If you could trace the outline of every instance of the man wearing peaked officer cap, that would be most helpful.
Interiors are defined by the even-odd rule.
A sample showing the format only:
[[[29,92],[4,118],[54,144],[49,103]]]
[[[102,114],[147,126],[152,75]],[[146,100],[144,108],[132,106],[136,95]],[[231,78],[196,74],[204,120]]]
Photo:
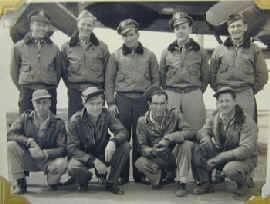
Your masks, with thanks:
[[[139,27],[139,24],[137,23],[138,22],[132,19],[127,19],[123,21],[118,25],[117,30],[117,32],[121,35],[125,35],[129,32],[133,30],[134,31],[138,31]]]
[[[180,12],[175,12],[173,16],[172,17],[169,22],[169,27],[170,25],[171,30],[175,30],[174,29],[177,25],[181,25],[182,24],[187,23],[191,26],[193,24],[193,20],[191,16],[190,16],[185,12],[178,11]]]
[[[56,113],[57,95],[57,87],[61,77],[61,73],[62,65],[60,52],[57,46],[52,41],[50,38],[50,22],[48,17],[43,10],[36,10],[29,15],[30,31],[25,35],[23,39],[15,44],[13,51],[10,73],[13,81],[20,93],[19,98],[19,112],[21,113],[29,109],[32,110],[33,106],[31,102],[31,97],[34,90],[39,89],[46,89],[52,96],[51,112]]]
[[[103,90],[96,87],[87,87],[82,93],[84,108],[73,115],[70,119],[68,125],[68,132],[69,137],[67,151],[68,149],[68,154],[71,159],[69,163],[68,172],[72,178],[78,184],[79,190],[84,191],[88,190],[88,182],[92,179],[92,174],[87,170],[90,168],[95,168],[96,176],[104,180],[107,190],[115,194],[123,194],[123,190],[119,188],[118,181],[121,171],[129,156],[129,145],[127,141],[127,132],[119,120],[109,113],[104,106],[104,94]],[[113,136],[109,135],[108,129],[112,132]]]
[[[176,38],[168,47],[164,49],[161,55],[160,65],[161,81],[162,86],[166,91],[169,97],[168,103],[171,108],[174,107],[181,111],[184,117],[193,129],[199,130],[203,125],[205,121],[206,112],[203,98],[203,94],[205,91],[208,84],[208,61],[206,53],[202,47],[189,36],[192,34],[192,26],[193,22],[192,17],[183,11],[176,11],[173,15],[169,22],[170,29],[175,33]]]
[[[65,158],[66,154],[66,141],[67,139],[64,121],[53,114],[49,109],[51,105],[51,96],[47,90],[43,89],[38,89],[32,93],[32,102],[34,107],[34,111],[28,111],[23,113],[19,117],[12,125],[7,134],[8,142],[8,157],[9,167],[13,178],[16,182],[15,189],[15,193],[27,193],[27,186],[24,171],[44,171],[47,176],[47,182],[52,190],[56,190],[60,181],[61,176],[65,173],[67,167],[67,163]]]
[[[77,28],[71,37],[71,39],[62,46],[62,52],[64,68],[63,75],[63,79],[68,89],[68,117],[70,118],[72,115],[83,107],[83,104],[81,98],[82,91],[86,88],[90,86],[97,87],[104,89],[105,73],[105,68],[110,54],[107,46],[104,42],[97,38],[93,31],[94,31],[96,22],[96,17],[86,10],[82,10],[78,16],[77,21]]]
[[[147,106],[146,98],[143,92],[152,86],[160,86],[160,79],[158,65],[156,57],[153,52],[142,45],[139,41],[139,24],[133,19],[125,19],[118,24],[117,31],[121,36],[124,42],[122,46],[113,53],[108,62],[105,77],[105,94],[109,109],[110,112],[119,117],[119,118],[130,134],[129,139],[132,134],[133,147],[133,175],[135,182],[140,182],[142,176],[134,166],[134,163],[138,156],[137,140],[136,135],[136,126],[138,117],[145,113]],[[123,183],[129,182],[129,164],[128,162],[122,175]]]

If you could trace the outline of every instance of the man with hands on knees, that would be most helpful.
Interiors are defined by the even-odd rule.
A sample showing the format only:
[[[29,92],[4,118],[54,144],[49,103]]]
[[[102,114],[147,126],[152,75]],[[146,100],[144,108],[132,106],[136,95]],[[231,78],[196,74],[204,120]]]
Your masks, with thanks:
[[[118,181],[120,173],[129,156],[130,147],[127,141],[128,133],[118,119],[104,108],[104,94],[103,90],[96,87],[87,87],[82,93],[82,99],[84,104],[84,108],[73,115],[70,120],[68,126],[68,152],[70,159],[68,170],[69,175],[73,178],[78,185],[80,191],[86,191],[88,188],[88,183],[92,177],[92,173],[88,170],[94,167],[96,176],[103,179],[107,190],[115,194],[124,194],[123,190],[119,188]],[[112,132],[113,136],[110,136],[108,129]]]
[[[138,123],[137,130],[139,149],[141,152],[142,156],[138,158],[135,164],[136,168],[148,178],[152,185],[152,189],[159,189],[162,184],[162,177],[171,172],[176,171],[176,175],[177,187],[176,196],[181,197],[187,194],[186,185],[188,181],[188,178],[191,172],[191,161],[193,144],[190,140],[195,136],[195,133],[183,119],[181,113],[173,109],[168,109],[168,96],[166,91],[156,88],[152,88],[149,92],[149,111],[143,116],[139,118]]]
[[[257,126],[253,120],[236,102],[236,94],[232,88],[228,87],[223,87],[218,90],[214,96],[217,98],[217,109],[207,121],[203,128],[199,132],[198,136],[199,144],[195,145],[194,147],[192,163],[194,172],[193,173],[195,180],[200,184],[194,190],[194,194],[200,194],[212,192],[214,187],[210,184],[211,182],[210,175],[214,169],[219,173],[219,179],[223,180],[225,177],[237,183],[237,189],[234,193],[238,196],[242,196],[247,194],[247,188],[251,180],[251,173],[256,166],[257,160]]]
[[[43,171],[47,176],[47,182],[51,190],[57,190],[58,185],[61,177],[64,173],[67,167],[67,162],[65,158],[66,152],[65,153],[66,141],[66,133],[64,121],[53,114],[50,110],[52,96],[44,89],[38,89],[32,93],[32,102],[34,107],[33,111],[24,112],[12,125],[7,134],[8,142],[8,154],[9,170],[14,180],[16,180],[15,191],[14,193],[22,194],[27,192],[27,186],[24,171]]]

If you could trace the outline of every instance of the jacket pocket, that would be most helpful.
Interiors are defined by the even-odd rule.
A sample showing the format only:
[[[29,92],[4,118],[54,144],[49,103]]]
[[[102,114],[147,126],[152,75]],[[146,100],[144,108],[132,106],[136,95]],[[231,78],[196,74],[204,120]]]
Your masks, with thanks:
[[[189,75],[195,76],[199,76],[200,74],[200,63],[198,62],[199,63],[195,63],[191,65],[189,65],[188,70],[188,72],[191,74]]]
[[[227,72],[229,67],[229,65],[221,63],[218,70],[218,73],[222,73],[220,74]]]
[[[121,72],[120,71],[117,75],[117,82],[121,82],[125,81],[125,77],[126,78],[124,74]]]
[[[29,64],[25,64],[21,66],[21,72],[30,72],[31,70],[31,65]]]
[[[248,74],[252,74],[254,71],[254,58],[252,56],[248,55],[242,55],[239,61],[239,65],[242,72]]]
[[[80,63],[70,63],[68,69],[68,70],[70,74],[73,73],[79,73],[80,67]]]
[[[144,75],[144,76],[147,80],[151,80],[150,72],[149,68],[146,68]]]
[[[169,79],[173,78],[174,77],[175,77],[177,69],[173,67],[167,66],[168,71],[167,72],[166,78]]]

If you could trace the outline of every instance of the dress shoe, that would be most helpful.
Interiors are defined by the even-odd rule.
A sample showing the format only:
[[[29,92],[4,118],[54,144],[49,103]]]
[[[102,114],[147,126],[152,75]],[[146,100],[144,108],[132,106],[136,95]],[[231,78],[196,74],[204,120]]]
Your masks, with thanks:
[[[16,185],[14,187],[14,192],[12,193],[17,194],[23,194],[27,193],[27,186],[26,179],[24,178],[20,178],[22,179],[18,179]]]
[[[182,183],[177,183],[176,197],[183,197],[188,194],[186,186],[186,184]]]
[[[214,189],[212,185],[208,183],[203,184],[199,185],[193,189],[193,194],[197,195],[210,193],[215,191],[214,190]]]

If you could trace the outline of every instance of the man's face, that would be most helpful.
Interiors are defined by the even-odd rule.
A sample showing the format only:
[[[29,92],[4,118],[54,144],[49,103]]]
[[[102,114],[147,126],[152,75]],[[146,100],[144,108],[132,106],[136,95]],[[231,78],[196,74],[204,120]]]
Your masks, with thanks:
[[[36,38],[44,38],[47,34],[49,31],[49,24],[43,22],[35,21],[33,22],[31,22],[30,27],[32,34],[33,37]]]
[[[45,98],[41,99],[43,98],[32,101],[34,109],[39,115],[45,115],[49,112],[51,104],[51,99],[47,98]]]
[[[104,100],[102,95],[97,95],[99,96],[92,97],[86,101],[84,105],[87,110],[88,114],[92,115],[93,117],[97,117],[101,114],[104,103]]]
[[[235,99],[234,99],[230,93],[222,93],[224,94],[220,94],[217,100],[217,107],[219,111],[223,114],[228,114],[232,112],[234,110],[236,103]]]
[[[153,116],[156,117],[160,117],[164,116],[168,107],[168,103],[166,99],[166,96],[164,95],[153,95],[152,98],[152,102],[150,104],[150,109],[152,113]]]
[[[82,36],[89,37],[90,35],[93,31],[95,24],[94,20],[92,20],[89,18],[83,18],[79,20],[77,24],[79,33]]]
[[[229,33],[231,38],[234,39],[239,39],[243,38],[244,35],[247,30],[247,26],[248,25],[244,24],[243,20],[239,19],[239,20],[232,22],[234,23],[229,24],[227,29]]]
[[[174,26],[174,31],[176,35],[177,40],[181,42],[184,42],[188,40],[189,39],[189,35],[192,33],[192,28],[189,24],[188,22],[186,23],[185,23],[177,25]]]
[[[122,34],[122,38],[126,46],[131,47],[133,47],[137,45],[139,37],[139,35],[138,31],[137,31],[134,29],[133,29],[129,31],[123,35]]]

